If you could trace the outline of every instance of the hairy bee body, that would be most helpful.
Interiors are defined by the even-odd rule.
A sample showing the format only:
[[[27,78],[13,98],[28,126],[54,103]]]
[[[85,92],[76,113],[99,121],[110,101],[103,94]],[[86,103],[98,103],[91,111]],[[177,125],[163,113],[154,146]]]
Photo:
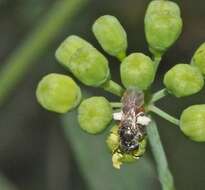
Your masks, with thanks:
[[[122,105],[123,103],[122,112],[122,117],[120,122],[118,131],[120,138],[120,144],[119,148],[121,152],[129,153],[133,151],[138,149],[139,145],[139,142],[144,139],[145,135],[146,135],[145,128],[146,127],[141,124],[139,124],[137,120],[139,116],[143,116],[144,114],[144,107],[143,109],[144,101],[144,92],[133,89],[128,89],[124,94],[122,98]]]

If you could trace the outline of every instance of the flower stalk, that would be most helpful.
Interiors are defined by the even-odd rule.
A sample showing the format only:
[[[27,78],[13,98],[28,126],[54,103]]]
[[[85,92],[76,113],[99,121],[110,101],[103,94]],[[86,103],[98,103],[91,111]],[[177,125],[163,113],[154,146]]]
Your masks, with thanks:
[[[150,102],[153,103],[154,103],[168,95],[168,93],[167,89],[163,88],[165,89],[162,89],[153,94]]]
[[[122,108],[122,103],[120,102],[112,102],[110,103],[112,108]]]
[[[148,110],[160,116],[173,124],[177,126],[179,126],[179,120],[165,112],[157,107],[153,105],[152,105],[150,106],[149,106]]]
[[[124,91],[124,90],[120,85],[115,82],[111,80],[108,81],[104,84],[101,86],[104,90],[109,92],[117,96],[121,97]]]
[[[157,125],[153,119],[152,118],[152,122],[148,125],[147,130],[147,132],[151,148],[156,164],[160,182],[163,190],[175,190],[175,187],[173,177],[169,169],[169,168],[166,156],[163,148],[159,134],[157,127]]]
[[[162,56],[154,56],[154,60],[155,70],[155,75],[156,73],[162,58]]]

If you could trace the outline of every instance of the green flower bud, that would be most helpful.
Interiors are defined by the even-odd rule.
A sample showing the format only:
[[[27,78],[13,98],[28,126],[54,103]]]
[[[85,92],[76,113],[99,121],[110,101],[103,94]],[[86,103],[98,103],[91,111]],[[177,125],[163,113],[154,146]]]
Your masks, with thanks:
[[[205,43],[203,43],[196,51],[192,59],[191,63],[196,66],[197,66],[204,76],[205,76]]]
[[[180,121],[180,128],[183,133],[191,139],[195,141],[201,142],[205,142],[205,104],[201,105],[195,105],[191,106],[184,110],[181,116]]]
[[[158,54],[162,55],[178,38],[181,32],[182,28],[182,20],[180,14],[180,10],[177,4],[171,1],[153,0],[155,1],[151,1],[147,9],[145,17],[145,32],[147,41],[150,47],[151,52],[155,55]]]
[[[151,59],[147,56],[141,53],[132,53],[132,54],[125,58],[121,64],[120,70],[121,74],[121,78],[123,85],[127,88],[133,87],[141,90],[145,90],[150,86],[154,79],[155,72],[154,67],[154,65]]]
[[[203,76],[197,68],[187,64],[177,64],[166,73],[164,77],[164,84],[170,93],[174,94],[177,97],[182,97],[191,95],[196,93],[200,91],[202,88],[204,84]]]
[[[75,76],[77,78],[83,83],[86,85],[91,86],[100,86],[108,80],[110,76],[110,73],[107,60],[99,51],[94,48],[89,47],[85,47],[77,50],[75,54],[71,57],[69,65],[70,70]]]
[[[120,138],[118,132],[118,126],[116,125],[114,125],[111,129],[110,133],[106,141],[108,147],[111,152],[114,153],[112,158],[113,164],[113,165],[115,168],[120,169],[121,164],[124,163],[131,163],[137,160],[138,155],[139,157],[143,155],[146,149],[147,139],[145,138],[140,142],[139,143],[139,149],[134,151],[130,154],[124,153],[119,153],[115,151],[119,148],[119,144]]]
[[[124,58],[126,53],[127,45],[127,37],[126,33],[124,29],[116,17],[108,15],[104,15],[106,16],[102,16],[96,20],[94,24],[92,29],[95,36],[102,47],[107,53],[111,55],[119,58],[120,60]]]
[[[56,51],[55,56],[58,61],[64,66],[67,68],[69,68],[69,61],[71,57],[79,48],[86,47],[92,47],[92,45],[88,43],[88,42],[77,36],[73,35],[72,35],[68,37],[60,44],[60,45]]]
[[[80,89],[71,77],[64,75],[60,74],[56,74],[52,73],[54,74],[49,74],[44,77],[43,78],[39,83],[37,89],[36,94],[38,102],[46,109],[52,111],[59,113],[64,113],[70,110],[78,105],[81,99],[81,93]]]
[[[108,125],[112,119],[112,108],[110,104],[106,98],[102,97],[92,97],[83,101],[80,105],[78,111],[78,120],[81,128],[87,132],[91,134],[96,134],[102,132]]]

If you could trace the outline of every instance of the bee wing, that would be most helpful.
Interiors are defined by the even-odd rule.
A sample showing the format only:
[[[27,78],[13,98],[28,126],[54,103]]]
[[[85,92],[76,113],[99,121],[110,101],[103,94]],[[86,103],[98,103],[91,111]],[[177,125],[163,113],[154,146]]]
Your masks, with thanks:
[[[137,124],[140,124],[146,126],[151,122],[151,119],[148,117],[144,115],[142,116],[138,116],[137,119]]]
[[[139,108],[144,104],[144,93],[142,91],[134,89],[128,89],[123,96],[122,100],[123,106],[124,109],[122,109],[126,111],[125,112],[129,110],[134,106],[134,107]]]
[[[122,119],[123,112],[122,111],[120,112],[113,113],[113,119],[119,121],[123,120]]]

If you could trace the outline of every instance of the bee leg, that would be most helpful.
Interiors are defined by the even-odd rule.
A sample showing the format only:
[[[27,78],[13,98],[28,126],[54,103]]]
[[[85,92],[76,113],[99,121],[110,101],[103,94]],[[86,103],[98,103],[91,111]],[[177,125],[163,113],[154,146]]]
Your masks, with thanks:
[[[122,152],[119,147],[119,146],[112,152],[113,154],[118,153],[122,154]]]
[[[132,152],[132,156],[137,159],[141,158],[143,155],[144,154],[136,155],[133,153],[135,152]]]

